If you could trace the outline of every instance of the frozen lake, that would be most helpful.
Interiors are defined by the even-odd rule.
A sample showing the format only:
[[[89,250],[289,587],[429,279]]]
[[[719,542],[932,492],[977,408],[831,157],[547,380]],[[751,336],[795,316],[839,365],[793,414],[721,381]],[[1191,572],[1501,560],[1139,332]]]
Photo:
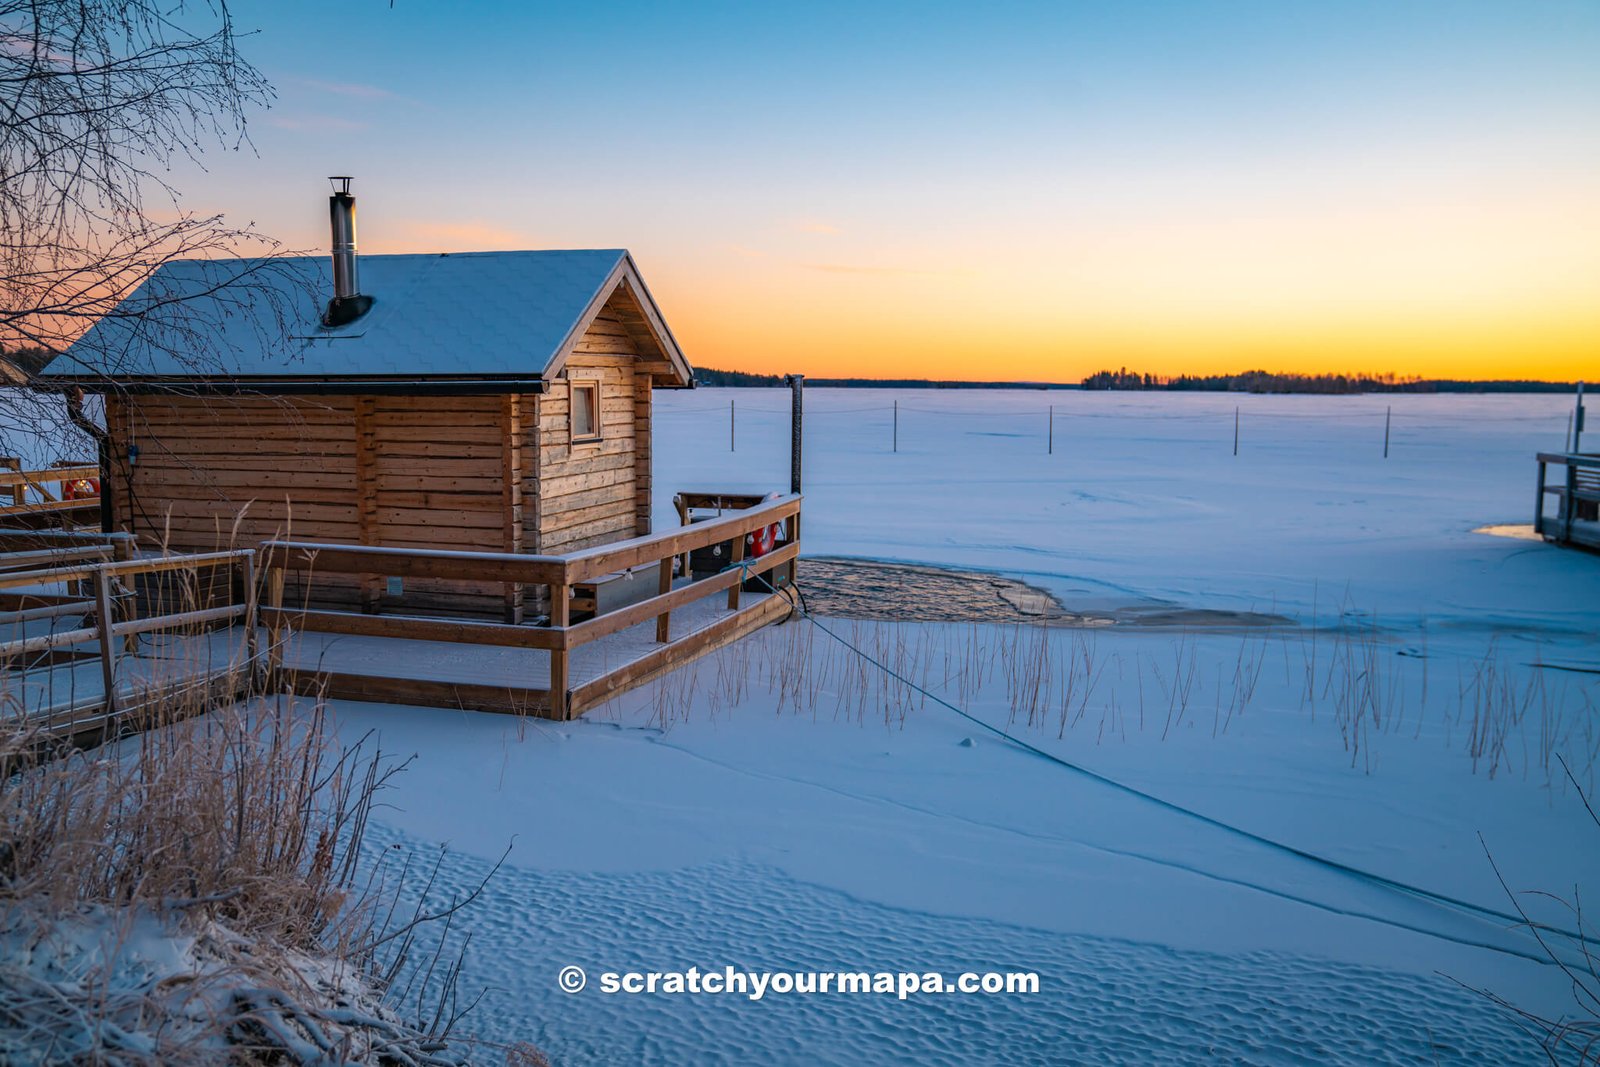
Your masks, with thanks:
[[[1087,631],[833,620],[777,626],[569,725],[378,705],[340,705],[346,736],[378,730],[384,751],[419,755],[375,816],[374,847],[455,854],[439,892],[464,892],[511,846],[507,863],[461,920],[472,933],[466,985],[489,987],[468,1025],[494,1041],[532,1040],[560,1063],[1536,1062],[1538,1042],[1477,988],[1553,1016],[1572,1009],[1569,985],[1515,919],[1490,857],[1514,890],[1600,886],[1600,836],[1560,764],[1593,790],[1600,729],[1600,557],[1472,531],[1531,519],[1535,451],[1561,449],[1571,398],[1551,396],[1240,397],[1226,394],[813,390],[806,394],[805,552],[999,571],[1051,590],[1073,611],[1152,605],[1283,614],[1292,624],[1266,633]],[[787,489],[789,421],[783,390],[657,392],[656,522],[667,524],[677,489]],[[690,968],[1038,973],[1039,993],[951,996],[606,994],[599,973]],[[573,964],[590,973],[584,991],[561,991],[556,973]],[[896,682],[841,641],[924,686],[932,698]]]

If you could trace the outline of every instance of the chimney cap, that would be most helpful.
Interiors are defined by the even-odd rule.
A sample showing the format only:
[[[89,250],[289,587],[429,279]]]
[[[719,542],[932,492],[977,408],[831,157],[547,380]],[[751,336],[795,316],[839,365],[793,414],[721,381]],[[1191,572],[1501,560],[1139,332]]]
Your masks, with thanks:
[[[336,194],[344,195],[348,195],[350,191],[350,184],[354,176],[342,175],[336,176],[329,176],[328,180],[334,184],[334,190]]]

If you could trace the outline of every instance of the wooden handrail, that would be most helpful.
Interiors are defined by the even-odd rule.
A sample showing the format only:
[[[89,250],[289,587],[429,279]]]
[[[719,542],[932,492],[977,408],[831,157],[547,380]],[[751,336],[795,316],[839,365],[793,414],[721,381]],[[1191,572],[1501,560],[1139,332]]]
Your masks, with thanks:
[[[569,647],[575,647],[656,617],[718,591],[738,589],[747,574],[763,574],[798,557],[799,544],[790,543],[751,561],[743,568],[733,568],[707,578],[567,627],[565,631],[569,636]]]
[[[1560,464],[1577,467],[1587,467],[1600,468],[1600,454],[1592,453],[1547,453],[1541,452],[1536,455],[1539,462],[1544,463]]]
[[[72,547],[83,547],[95,545],[108,545],[113,547],[115,556],[120,559],[130,559],[136,547],[136,537],[130,533],[50,529],[25,529],[0,527],[0,552],[43,549],[51,546]]]
[[[792,494],[759,506],[686,527],[638,537],[564,555],[543,555],[404,548],[274,540],[262,543],[260,549],[266,569],[314,569],[325,573],[368,574],[566,586],[711,545],[790,518],[800,512],[801,498]]]
[[[39,483],[71,481],[86,479],[99,479],[100,471],[97,465],[84,464],[75,466],[22,471],[0,471],[0,488],[34,487],[40,489]]]
[[[391,576],[514,582],[520,584],[559,584],[565,573],[563,557],[522,554],[400,548],[287,541],[266,541],[260,546],[266,569],[310,569],[327,573],[387,575]]]
[[[97,573],[105,572],[109,577],[139,574],[158,573],[234,563],[255,553],[253,549],[238,549],[219,552],[153,557],[101,563],[73,565],[0,574],[0,589],[14,588],[20,586],[47,584],[93,577]]]
[[[751,508],[732,512],[724,516],[661,533],[642,536],[558,557],[566,561],[568,582],[581,582],[721,542],[785,520],[801,513],[802,496],[790,494]]]
[[[103,645],[100,652],[109,685],[115,666],[115,638],[174,628],[186,625],[250,617],[253,610],[253,583],[246,583],[246,602],[217,608],[204,608],[119,622],[113,621],[111,582],[112,577],[239,563],[249,566],[253,560],[254,550],[244,549],[182,557],[167,556],[46,569],[0,576],[0,588],[16,584],[43,584],[88,578],[94,582],[94,600],[81,603],[96,612],[95,626],[0,642],[0,658],[40,652],[96,639]]]

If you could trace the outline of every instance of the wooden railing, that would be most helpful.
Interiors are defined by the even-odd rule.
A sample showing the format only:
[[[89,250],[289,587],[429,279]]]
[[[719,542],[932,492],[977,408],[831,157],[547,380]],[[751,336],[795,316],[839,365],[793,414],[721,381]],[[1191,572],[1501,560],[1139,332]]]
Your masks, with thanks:
[[[99,515],[99,488],[92,494],[70,493],[69,486],[81,486],[89,482],[99,483],[99,467],[92,464],[65,464],[40,470],[22,470],[21,460],[0,455],[0,522],[69,522]]]
[[[1534,531],[1559,542],[1580,544],[1600,548],[1600,529],[1575,525],[1581,522],[1593,523],[1600,519],[1600,453],[1539,453]],[[1562,466],[1563,473],[1559,484],[1550,484],[1548,465]],[[1554,496],[1558,503],[1556,516],[1547,518],[1544,513],[1547,498]]]
[[[77,615],[94,621],[89,625],[0,641],[0,665],[25,676],[31,661],[96,641],[102,684],[99,693],[75,694],[71,706],[36,724],[47,732],[103,724],[125,711],[118,689],[117,666],[141,634],[242,624],[251,662],[228,667],[251,667],[255,659],[255,552],[248,550],[116,560],[108,557],[125,549],[121,539],[111,536],[105,545],[7,553],[0,557],[0,594],[19,606],[0,612],[0,624],[21,624]],[[239,602],[209,607],[212,597],[190,601],[190,607],[138,616],[131,589],[141,577],[236,568],[239,581],[228,581],[228,587],[243,590]],[[142,694],[137,703],[147,703],[151,694]],[[36,562],[39,566],[10,566]]]
[[[617,692],[738,636],[774,613],[768,597],[742,609],[740,592],[747,576],[767,574],[796,560],[801,496],[789,495],[708,521],[564,555],[530,555],[406,549],[281,541],[262,544],[266,589],[261,617],[269,632],[269,667],[276,673],[284,671],[284,630],[541,649],[550,655],[547,688],[448,684],[353,676],[284,680],[287,687],[372,699],[447,701],[482,710],[531,711],[559,719],[572,718]],[[548,588],[550,608],[548,623],[523,625],[410,615],[387,615],[284,607],[285,577],[290,570],[364,577],[420,577]],[[573,684],[570,659],[575,649],[654,618],[656,650],[617,669]],[[640,601],[575,623],[570,608],[573,586],[622,572],[648,573],[655,568],[656,593]],[[731,549],[728,569],[699,580],[673,585],[674,558],[725,542]],[[726,590],[729,615],[675,640],[671,637],[673,612],[705,597]],[[788,530],[771,552],[745,563],[745,536],[780,523]]]

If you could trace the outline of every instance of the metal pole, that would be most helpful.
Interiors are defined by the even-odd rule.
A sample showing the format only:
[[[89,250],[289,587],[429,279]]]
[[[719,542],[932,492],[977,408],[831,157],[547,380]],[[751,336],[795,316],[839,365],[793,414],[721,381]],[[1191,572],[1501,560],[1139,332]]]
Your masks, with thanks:
[[[1389,456],[1390,436],[1390,431],[1392,412],[1392,406],[1386,408],[1386,415],[1383,456],[1386,460]]]
[[[1585,413],[1583,401],[1585,384],[1581,381],[1577,382],[1576,403],[1573,420],[1572,445],[1571,451],[1576,454],[1581,452],[1581,435],[1584,429]]]
[[[786,375],[786,381],[791,388],[791,493],[800,494],[802,490],[803,401],[803,375]]]
[[[735,404],[734,400],[730,399],[730,452],[735,451]]]
[[[1047,454],[1053,454],[1053,404],[1049,408],[1047,438]]]
[[[898,453],[898,399],[893,402],[894,407],[893,420],[892,452]]]
[[[1536,490],[1536,503],[1534,515],[1534,533],[1542,536],[1542,521],[1546,492],[1546,480],[1547,476],[1546,465],[1543,460],[1538,460],[1538,476]]]
[[[1235,418],[1235,428],[1233,450],[1233,455],[1237,457],[1239,446],[1239,409],[1236,405]]]

